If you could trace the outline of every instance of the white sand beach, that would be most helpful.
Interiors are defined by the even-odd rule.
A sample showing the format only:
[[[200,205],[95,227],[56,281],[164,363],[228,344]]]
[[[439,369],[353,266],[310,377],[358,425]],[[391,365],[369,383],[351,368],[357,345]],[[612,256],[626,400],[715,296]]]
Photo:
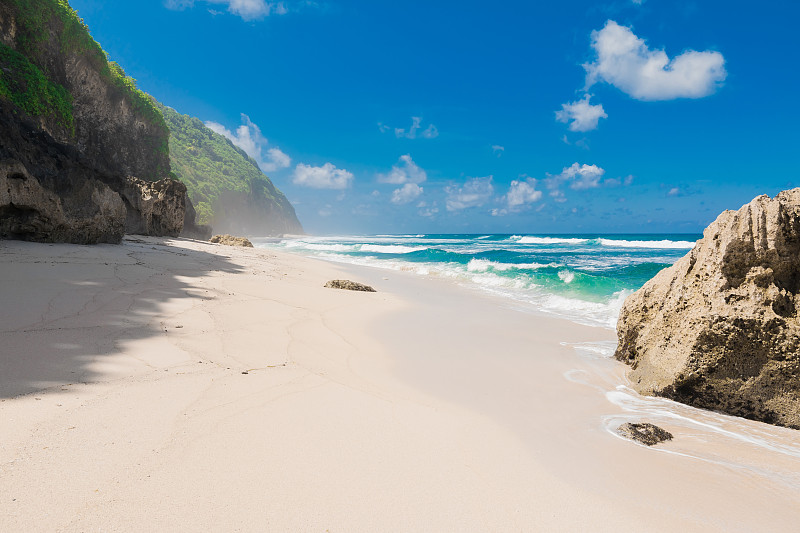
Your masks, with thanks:
[[[0,515],[0,531],[794,531],[800,521],[800,432],[641,399],[623,389],[626,367],[606,357],[586,355],[596,343],[613,344],[615,332],[521,311],[504,302],[439,279],[327,263],[261,249],[234,248],[188,240],[127,237],[122,245],[81,246],[0,241]],[[626,420],[655,422],[675,434],[674,440],[649,448],[615,436],[609,429]],[[370,284],[379,292],[363,293],[323,288],[324,282],[340,277]]]

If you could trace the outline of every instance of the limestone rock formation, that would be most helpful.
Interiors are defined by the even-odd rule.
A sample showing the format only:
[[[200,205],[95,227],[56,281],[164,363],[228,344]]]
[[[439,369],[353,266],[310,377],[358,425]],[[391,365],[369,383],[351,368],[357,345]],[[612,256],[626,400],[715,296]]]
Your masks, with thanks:
[[[124,231],[154,235],[178,235],[183,227],[186,188],[170,178],[168,142],[169,132],[163,117],[150,97],[135,88],[135,82],[107,57],[67,2],[56,0],[11,0],[0,2],[0,160],[7,162],[0,237],[54,242],[119,242]],[[121,207],[122,225],[118,220]]]
[[[667,441],[672,439],[673,435],[662,428],[650,423],[626,423],[617,428],[617,432],[622,436],[648,446],[652,446],[661,442]]]
[[[100,243],[118,243],[124,234],[126,209],[120,196],[103,183],[93,179],[84,179],[60,195],[44,187],[19,161],[8,159],[0,161],[0,238],[8,238],[49,242],[66,242],[79,244]]]
[[[705,231],[703,237],[689,253],[672,266],[662,271],[625,301],[618,322],[618,347],[614,357],[632,366],[628,378],[639,393],[663,396],[688,404],[800,430],[800,318],[798,312],[800,285],[800,188],[782,192],[772,199],[767,196],[758,197],[737,211],[724,211]]]
[[[369,292],[377,292],[373,287],[359,283],[348,280],[332,280],[327,282],[324,287],[329,288],[341,289],[354,291]]]
[[[108,62],[104,53],[73,10],[66,3],[55,0],[9,0],[0,3],[0,44],[18,51],[43,72],[49,81],[65,89],[69,96],[72,127],[65,127],[52,117],[40,114],[34,117],[39,127],[61,143],[74,145],[100,168],[111,170],[124,176],[133,175],[143,179],[156,180],[169,176],[168,129],[162,117],[144,94],[135,88],[118,65]]]
[[[168,236],[177,237],[183,229],[185,213],[186,187],[181,182],[167,178],[154,182],[150,182],[134,177],[128,177],[125,184],[120,193],[125,202],[127,210],[126,233],[157,236]]]
[[[216,235],[210,238],[208,242],[232,246],[248,247],[252,248],[253,244],[246,238],[242,237],[238,237],[226,234],[224,235]]]

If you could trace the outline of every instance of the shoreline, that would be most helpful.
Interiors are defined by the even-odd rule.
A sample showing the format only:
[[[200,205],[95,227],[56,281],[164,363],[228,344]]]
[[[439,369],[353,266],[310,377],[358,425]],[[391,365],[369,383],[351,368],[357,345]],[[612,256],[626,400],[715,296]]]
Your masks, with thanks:
[[[0,445],[0,529],[129,531],[146,527],[181,530],[216,527],[234,530],[531,530],[717,530],[788,529],[800,519],[800,498],[770,472],[777,469],[800,474],[800,456],[771,456],[762,474],[753,473],[761,458],[754,452],[745,470],[688,457],[708,436],[672,417],[676,440],[653,450],[609,436],[608,422],[632,414],[606,397],[623,378],[625,367],[604,357],[581,357],[569,343],[610,342],[611,331],[524,313],[497,298],[408,274],[330,263],[272,250],[231,248],[187,240],[132,237],[121,245],[88,247],[0,241],[1,294],[17,308],[4,307],[0,388],[0,429],[6,437]],[[374,285],[375,295],[322,288],[334,276]],[[745,421],[741,425],[770,439],[787,434]]]

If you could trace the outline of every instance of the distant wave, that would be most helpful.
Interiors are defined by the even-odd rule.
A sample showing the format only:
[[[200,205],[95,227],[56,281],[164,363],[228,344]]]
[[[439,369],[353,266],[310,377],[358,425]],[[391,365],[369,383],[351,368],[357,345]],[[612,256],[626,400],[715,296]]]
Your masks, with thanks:
[[[600,238],[598,240],[601,245],[613,247],[638,248],[663,249],[689,249],[694,247],[696,243],[689,241],[676,241],[664,240],[656,241],[634,240],[622,240],[606,239]]]
[[[303,248],[308,250],[319,251],[344,252],[352,251],[356,249],[355,245],[335,244],[327,244],[309,243],[301,241],[294,241],[286,244],[286,248]]]
[[[423,246],[388,245],[364,244],[360,246],[360,251],[387,254],[405,254],[424,250],[427,248]]]
[[[517,237],[515,236],[510,238],[521,244],[585,244],[590,241],[586,239],[576,238],[537,237],[529,236]]]
[[[479,288],[521,303],[526,308],[570,319],[576,322],[614,328],[624,295],[637,289],[660,270],[675,261],[694,245],[687,236],[666,234],[656,235],[496,235],[484,234],[462,235],[430,234],[423,236],[409,235],[314,237],[255,243],[260,247],[279,247],[333,261],[375,267],[451,280],[469,287]]]

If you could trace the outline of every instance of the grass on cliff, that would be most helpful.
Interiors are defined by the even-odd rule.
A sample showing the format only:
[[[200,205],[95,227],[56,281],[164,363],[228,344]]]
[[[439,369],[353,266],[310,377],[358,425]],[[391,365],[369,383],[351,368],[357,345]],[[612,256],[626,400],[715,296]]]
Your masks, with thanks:
[[[73,112],[72,98],[68,91],[62,86],[49,80],[40,69],[33,64],[23,55],[5,45],[0,42],[0,96],[7,99],[33,117],[43,117],[49,121],[58,124],[68,136],[74,136],[75,130]]]
[[[172,171],[187,187],[189,195],[196,209],[198,223],[209,224],[222,213],[215,213],[216,201],[228,192],[241,193],[263,204],[270,204],[280,211],[285,211],[290,204],[285,197],[260,170],[256,162],[242,150],[231,143],[227,138],[212,131],[196,118],[180,114],[173,109],[163,106],[161,110],[170,130],[170,155]]]
[[[147,121],[165,132],[163,145],[154,147],[157,151],[166,154],[169,148],[166,138],[167,126],[153,99],[145,93],[137,88],[135,80],[125,74],[124,70],[117,64],[109,61],[106,53],[89,33],[88,27],[66,0],[6,0],[16,11],[17,30],[15,41],[17,50],[40,68],[44,68],[43,58],[47,49],[54,44],[51,39],[51,35],[58,35],[57,43],[63,55],[74,55],[83,57],[113,86],[123,95],[127,97],[137,114]]]

